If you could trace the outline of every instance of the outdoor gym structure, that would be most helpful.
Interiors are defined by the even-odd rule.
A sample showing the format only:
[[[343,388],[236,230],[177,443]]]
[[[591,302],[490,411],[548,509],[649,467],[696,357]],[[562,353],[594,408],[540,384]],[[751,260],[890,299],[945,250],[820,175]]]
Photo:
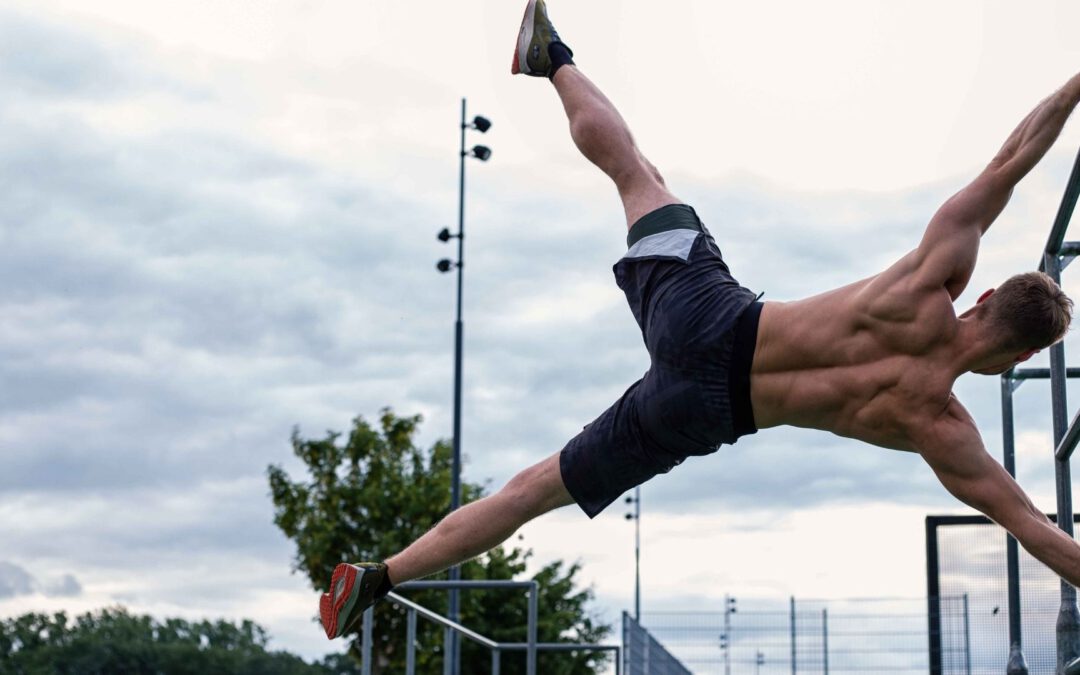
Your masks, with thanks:
[[[1015,477],[1015,438],[1012,395],[1023,382],[1030,379],[1049,379],[1051,388],[1056,492],[1056,513],[1073,514],[1070,459],[1080,440],[1080,412],[1069,425],[1066,398],[1066,378],[1080,377],[1080,368],[1066,368],[1063,340],[1050,348],[1050,368],[1015,368],[1003,374],[1001,381],[1004,455],[1004,467]],[[1080,153],[1078,153],[1046,245],[1041,253],[1038,268],[1060,284],[1062,271],[1080,254],[1080,242],[1066,242],[1065,238],[1080,192]],[[1061,604],[1057,624],[1057,672],[1069,675],[1080,674],[1080,610],[1077,605],[1076,588],[1062,579],[1061,585]],[[1007,675],[1026,675],[1028,671],[1022,650],[1018,550],[1016,539],[1009,535],[1007,542],[1007,560],[1010,656],[1007,665]],[[1056,524],[1072,538],[1074,532],[1073,518],[1059,517]]]

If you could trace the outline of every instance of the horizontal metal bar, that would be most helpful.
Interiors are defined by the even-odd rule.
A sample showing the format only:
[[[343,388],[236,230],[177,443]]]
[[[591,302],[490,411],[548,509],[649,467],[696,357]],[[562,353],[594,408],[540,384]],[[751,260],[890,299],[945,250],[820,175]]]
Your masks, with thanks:
[[[618,651],[621,646],[615,645],[582,644],[568,643],[536,643],[536,649],[542,651]],[[523,651],[528,649],[528,643],[500,643],[498,647],[500,650],[513,651]]]
[[[1016,380],[1039,379],[1050,379],[1050,368],[1020,368],[1012,370],[1009,379]],[[1066,368],[1066,374],[1067,378],[1080,378],[1080,367]]]
[[[1080,412],[1078,412],[1066,432],[1061,442],[1055,452],[1055,458],[1059,461],[1067,461],[1071,456],[1077,445],[1080,440]]]
[[[452,630],[463,636],[491,649],[498,649],[502,648],[500,644],[465,627],[447,618],[405,598],[391,591],[386,597],[415,611],[420,615],[436,623]]]
[[[1078,154],[1073,166],[1063,197],[1044,251],[1049,254],[1057,254],[1061,252],[1065,234],[1071,220],[1072,214],[1080,194],[1080,154]]]
[[[537,584],[537,581],[481,580],[463,580],[459,581],[410,581],[394,587],[398,590],[441,590],[464,589],[527,589]]]

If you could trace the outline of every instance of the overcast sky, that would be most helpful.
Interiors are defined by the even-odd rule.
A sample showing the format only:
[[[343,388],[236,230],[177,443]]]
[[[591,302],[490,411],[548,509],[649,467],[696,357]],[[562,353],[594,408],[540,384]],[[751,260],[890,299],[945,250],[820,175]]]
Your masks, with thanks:
[[[290,567],[293,549],[273,525],[264,469],[273,462],[296,469],[288,440],[293,426],[313,437],[391,405],[399,414],[423,414],[422,443],[451,435],[454,283],[433,268],[449,250],[434,235],[455,218],[459,98],[495,122],[481,141],[495,149],[491,163],[469,165],[464,444],[467,480],[501,482],[559,448],[646,370],[648,357],[609,268],[626,246],[615,190],[572,147],[557,99],[545,81],[508,76],[522,3],[467,0],[452,3],[252,1],[0,0],[0,578],[0,615],[59,608],[80,611],[115,603],[158,615],[252,617],[270,628],[277,646],[313,657],[335,650],[312,621],[318,596]],[[876,272],[914,246],[936,206],[975,175],[1026,112],[1080,68],[1080,5],[1074,2],[913,2],[553,1],[551,13],[581,67],[609,93],[674,191],[702,214],[742,283],[774,300],[796,299]],[[961,512],[918,458],[806,431],[770,430],[688,463],[644,488],[644,608],[711,607],[727,592],[748,596],[918,596],[924,592],[923,519],[927,513]],[[985,240],[962,310],[983,290],[1036,264],[1080,141],[1075,120]],[[618,503],[593,522],[569,508],[523,528],[538,564],[557,558],[580,560],[609,620],[633,600],[633,532]],[[1047,386],[1029,382],[1017,395],[1019,477],[1042,508],[1054,510]],[[996,457],[1000,452],[999,382],[969,375],[956,384]]]

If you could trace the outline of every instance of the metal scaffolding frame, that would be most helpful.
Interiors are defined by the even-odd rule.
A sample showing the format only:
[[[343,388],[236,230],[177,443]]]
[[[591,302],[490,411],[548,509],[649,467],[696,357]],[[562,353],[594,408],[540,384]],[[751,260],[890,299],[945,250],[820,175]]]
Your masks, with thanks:
[[[1066,368],[1063,341],[1050,348],[1050,368],[1013,369],[1003,374],[1001,382],[1003,427],[1004,467],[1015,477],[1015,439],[1012,397],[1017,388],[1027,379],[1049,379],[1051,385],[1057,513],[1073,514],[1070,459],[1080,439],[1080,413],[1068,424],[1066,381],[1068,377],[1080,377],[1080,368]],[[1078,153],[1046,245],[1041,254],[1038,268],[1060,284],[1062,271],[1080,254],[1080,242],[1065,242],[1065,236],[1080,194],[1080,153]],[[1080,610],[1077,605],[1076,588],[1062,579],[1061,584],[1061,604],[1057,624],[1057,673],[1065,673],[1067,664],[1080,657]],[[1017,541],[1009,535],[1007,545],[1010,655],[1006,671],[1008,675],[1027,675],[1027,667],[1023,655],[1020,628],[1020,598]],[[1074,530],[1072,518],[1060,518],[1057,525],[1072,538]]]

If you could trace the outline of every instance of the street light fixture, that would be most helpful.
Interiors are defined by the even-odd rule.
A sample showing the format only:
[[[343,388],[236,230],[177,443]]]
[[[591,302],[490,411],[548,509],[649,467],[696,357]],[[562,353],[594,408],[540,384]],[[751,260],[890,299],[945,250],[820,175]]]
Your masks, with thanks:
[[[436,267],[443,274],[457,268],[457,304],[455,330],[455,368],[452,477],[451,494],[451,512],[461,506],[461,411],[462,387],[463,335],[462,306],[463,302],[465,161],[466,156],[485,162],[491,158],[492,152],[488,146],[475,145],[471,151],[466,151],[466,132],[469,128],[485,134],[492,126],[490,119],[476,115],[471,123],[466,122],[466,99],[462,98],[461,106],[458,233],[451,233],[448,228],[443,228],[436,237],[446,244],[452,239],[458,239],[458,256],[456,261],[445,259],[438,261]],[[444,670],[445,675],[460,675],[460,642],[457,633],[447,629],[447,647]],[[448,618],[454,621],[459,621],[459,592],[455,589],[450,591]],[[456,581],[460,579],[460,567],[454,566],[449,571],[449,580]]]
[[[482,145],[477,145],[472,148],[469,155],[483,162],[488,161],[492,155],[492,151],[489,147]]]

